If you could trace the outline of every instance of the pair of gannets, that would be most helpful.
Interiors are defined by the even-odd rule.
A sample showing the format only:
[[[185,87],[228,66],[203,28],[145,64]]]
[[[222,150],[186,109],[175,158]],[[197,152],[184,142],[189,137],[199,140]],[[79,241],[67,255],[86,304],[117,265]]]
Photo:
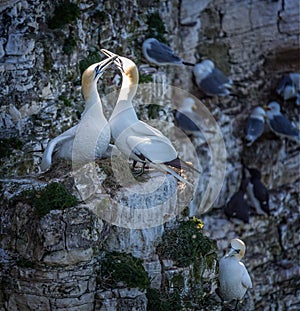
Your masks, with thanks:
[[[82,88],[87,107],[83,116],[88,115],[87,110],[95,104],[101,108],[92,121],[102,123],[102,130],[98,140],[96,156],[101,158],[108,147],[110,134],[114,141],[116,147],[124,154],[134,161],[134,167],[137,161],[143,164],[143,169],[146,163],[148,163],[161,170],[169,173],[179,180],[189,184],[191,184],[169,167],[178,168],[184,168],[189,170],[198,171],[179,158],[177,152],[168,138],[159,131],[138,119],[132,104],[132,100],[136,93],[138,85],[138,71],[134,62],[127,58],[119,56],[109,51],[102,49],[101,51],[109,58],[91,66],[84,72],[82,80]],[[122,75],[122,85],[115,108],[108,122],[107,131],[106,129],[107,121],[103,114],[102,107],[96,85],[99,78],[103,72],[113,61],[116,64]],[[68,159],[72,158],[72,146],[77,129],[77,125],[51,141],[48,145],[43,156],[41,166],[42,170],[48,169],[51,165],[52,154],[56,150],[59,157]],[[94,130],[91,127],[86,134],[86,142],[88,145],[89,137],[89,133]],[[94,160],[82,158],[83,162]],[[83,150],[88,147],[82,146]]]
[[[248,272],[245,266],[241,261],[245,253],[245,243],[241,240],[236,238],[230,241],[230,246],[224,257],[223,256],[219,262],[219,293],[222,298],[225,302],[231,302],[236,300],[236,305],[235,309],[237,309],[238,303],[242,301],[247,291],[247,289],[252,288],[252,282]]]

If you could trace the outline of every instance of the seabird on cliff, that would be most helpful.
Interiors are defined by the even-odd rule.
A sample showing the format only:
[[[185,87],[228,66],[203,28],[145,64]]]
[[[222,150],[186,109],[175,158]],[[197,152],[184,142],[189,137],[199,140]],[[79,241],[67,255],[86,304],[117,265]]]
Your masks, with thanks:
[[[237,218],[247,223],[249,222],[249,212],[250,208],[246,200],[246,193],[249,180],[248,178],[247,178],[242,179],[242,180],[238,191],[232,195],[232,196],[226,204],[224,208],[224,212],[226,216],[230,219],[231,218]]]
[[[193,110],[193,109],[195,105],[195,101],[192,97],[188,97],[183,100],[182,106],[177,110],[176,110],[174,114],[175,124],[180,128],[188,135],[192,135],[196,137],[200,135],[201,133],[200,125],[199,124],[200,120],[200,116],[196,113]]]
[[[300,94],[299,96],[300,88],[300,74],[298,73],[290,73],[286,75],[285,75],[280,82],[276,90],[278,94],[282,96],[284,100],[288,100],[294,98],[296,98],[296,102],[297,106],[300,99]]]
[[[179,180],[189,184],[191,184],[175,172],[171,167],[179,169],[181,168],[201,173],[179,158],[177,152],[169,139],[158,130],[147,124],[139,120],[132,104],[132,101],[136,93],[138,85],[138,71],[134,62],[127,58],[119,56],[114,62],[122,73],[122,85],[117,102],[110,118],[109,123],[111,127],[111,131],[115,146],[125,155],[133,160],[133,168],[138,161],[143,164],[141,172],[142,174],[145,165],[147,163],[161,170],[169,173]],[[106,56],[116,56],[113,53],[104,49],[100,49]]]
[[[267,122],[270,128],[273,132],[279,136],[286,137],[297,142],[300,142],[300,130],[294,126],[293,125],[280,111],[280,106],[277,102],[273,101],[266,106],[264,107],[266,111],[267,118]]]
[[[261,107],[256,107],[251,114],[247,120],[244,131],[245,133],[245,139],[247,143],[245,145],[250,146],[263,134],[264,130],[265,119],[266,115],[265,110]]]
[[[249,172],[250,176],[250,180],[247,186],[247,191],[248,197],[250,200],[257,213],[261,215],[266,213],[268,215],[270,214],[269,205],[269,194],[267,189],[261,180],[261,173],[258,169],[245,167],[245,169]]]
[[[175,55],[173,50],[170,47],[154,38],[148,38],[143,42],[142,49],[144,55],[148,62],[152,63],[159,66],[160,65],[183,65],[194,66],[194,64],[183,61],[179,56]]]
[[[245,244],[242,240],[235,238],[230,241],[230,245],[229,249],[219,262],[219,278],[220,286],[219,291],[220,295],[225,302],[231,302],[236,300],[235,310],[237,310],[238,303],[241,302],[249,288],[252,288],[252,284],[251,279],[247,270],[245,266],[241,261],[245,253],[246,248]]]
[[[88,67],[84,72],[82,76],[82,91],[86,106],[81,119],[79,123],[53,139],[49,142],[44,152],[40,166],[41,170],[44,171],[48,170],[51,166],[52,162],[52,157],[57,158],[61,158],[71,160],[75,157],[76,161],[88,162],[93,160],[96,158],[101,158],[108,148],[110,140],[110,129],[107,121],[103,113],[101,101],[97,89],[97,85],[98,79],[102,76],[104,71],[111,65],[116,58],[115,56],[103,60]],[[84,137],[85,138],[81,141],[82,145],[76,145],[76,155],[73,154],[73,145],[76,135]],[[92,140],[96,137],[96,143]]]
[[[215,64],[210,59],[206,59],[201,62],[195,65],[193,69],[193,73],[196,81],[197,86],[205,93],[210,96],[225,96],[230,94],[229,88],[230,88],[232,84],[232,80],[225,76],[222,71],[215,67]]]

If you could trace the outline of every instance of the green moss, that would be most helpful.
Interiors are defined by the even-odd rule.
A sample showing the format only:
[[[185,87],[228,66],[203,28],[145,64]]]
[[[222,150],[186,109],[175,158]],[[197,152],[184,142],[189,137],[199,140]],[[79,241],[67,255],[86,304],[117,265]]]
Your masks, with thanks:
[[[155,104],[151,104],[146,107],[148,111],[148,117],[151,119],[158,119],[160,116],[160,112],[163,111],[163,107],[161,105]]]
[[[182,267],[186,267],[195,262],[199,260],[207,254],[214,250],[214,246],[213,241],[203,235],[202,232],[203,225],[202,221],[194,217],[191,220],[185,221],[180,222],[177,228],[166,230],[162,238],[162,242],[158,245],[158,253],[160,258],[173,260],[177,265]]]
[[[165,25],[164,24],[158,12],[157,12],[150,14],[147,19],[146,23],[148,26],[147,37],[152,37],[162,42],[167,43],[166,38],[165,40],[164,36],[166,33]]]
[[[144,289],[149,288],[150,282],[148,275],[144,268],[142,264],[142,260],[136,258],[129,254],[114,252],[110,252],[112,253],[107,253],[102,262],[101,271],[101,281],[105,287],[115,288],[122,283],[127,287],[137,288]]]
[[[139,83],[149,83],[153,81],[152,76],[153,75],[141,74],[139,76]]]
[[[78,204],[76,197],[70,194],[64,186],[64,185],[56,182],[48,185],[45,188],[41,189],[26,190],[21,193],[14,201],[22,201],[23,203],[27,203],[33,206],[35,214],[40,218],[41,218],[47,214],[52,210],[59,209],[63,210],[69,208]]]
[[[61,95],[57,98],[62,101],[65,106],[70,107],[71,105],[71,100],[67,97],[63,95]]]
[[[84,59],[79,62],[79,67],[81,74],[91,65],[95,63],[100,62],[103,57],[100,52],[99,50],[93,50],[95,51],[90,51],[88,56]]]
[[[74,50],[77,45],[75,38],[71,36],[69,36],[69,37],[65,39],[63,47],[63,51],[65,54],[70,55]]]
[[[49,48],[44,47],[43,54],[44,59],[44,63],[43,66],[44,70],[49,71],[53,68],[53,64],[54,62],[51,54],[48,49]]]
[[[52,18],[48,19],[48,24],[49,28],[54,29],[60,28],[67,24],[72,22],[76,20],[80,15],[80,11],[79,7],[75,4],[67,0],[65,0],[61,2],[55,7],[54,13]]]
[[[175,290],[173,293],[169,294],[162,294],[159,290],[150,288],[151,289],[148,289],[146,294],[148,302],[147,305],[147,311],[178,311],[182,310],[180,295],[178,290]]]
[[[24,258],[25,257],[21,257],[17,259],[16,262],[17,266],[24,268],[33,268],[34,266],[34,262],[33,262],[29,260]]]
[[[8,157],[12,154],[13,150],[20,150],[22,149],[24,144],[17,138],[13,137],[14,138],[7,138],[0,139],[0,156],[1,158]]]
[[[95,20],[96,20],[100,23],[102,23],[106,21],[107,20],[109,20],[108,14],[103,11],[102,11],[96,10],[98,11],[95,11],[93,15],[91,17]]]

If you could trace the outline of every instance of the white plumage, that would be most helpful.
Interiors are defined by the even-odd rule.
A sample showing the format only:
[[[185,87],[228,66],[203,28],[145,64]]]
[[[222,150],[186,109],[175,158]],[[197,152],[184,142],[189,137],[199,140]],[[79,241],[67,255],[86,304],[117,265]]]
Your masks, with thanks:
[[[275,103],[274,101],[270,103],[265,107],[266,111],[267,118],[267,122],[270,128],[276,135],[288,138],[289,139],[293,140],[299,143],[300,141],[300,130],[294,126],[293,125],[289,120],[289,119],[282,114],[280,110],[280,106],[276,101]]]
[[[265,118],[266,114],[263,108],[261,107],[256,107],[251,114],[248,119],[245,126],[245,139],[247,143],[247,146],[250,146],[263,134],[264,130]]]
[[[74,160],[77,162],[87,162],[103,156],[109,146],[110,138],[110,129],[107,121],[104,115],[100,98],[97,89],[97,82],[107,67],[113,63],[115,57],[111,57],[88,67],[83,74],[82,79],[82,92],[85,100],[86,106],[80,123],[74,126],[50,141],[45,149],[40,166],[42,171],[46,171],[51,167],[53,158],[62,158],[68,160]]]
[[[201,62],[195,65],[193,69],[193,73],[198,87],[205,93],[210,96],[225,96],[230,94],[229,88],[230,88],[232,84],[232,80],[225,76],[222,71],[215,67],[215,65],[210,59],[206,59]]]
[[[230,243],[230,247],[227,253],[221,259],[219,263],[219,274],[220,290],[220,294],[224,301],[230,302],[236,299],[237,303],[241,301],[245,295],[247,291],[247,289],[252,288],[252,284],[251,279],[247,270],[244,264],[240,261],[243,257],[245,253],[245,245],[243,241],[239,239],[233,239]]]
[[[182,167],[187,168],[194,169],[178,158],[178,154],[169,139],[158,130],[149,125],[144,122],[139,120],[133,107],[132,100],[136,93],[138,84],[138,73],[137,68],[134,62],[127,58],[118,56],[115,62],[122,74],[122,87],[115,107],[109,121],[111,127],[111,131],[115,146],[124,154],[135,161],[140,162],[144,165],[148,163],[161,170],[168,172],[178,179],[186,183],[190,183],[183,178],[170,168],[166,165],[169,165],[178,168]],[[112,52],[102,49],[103,53],[109,56],[115,55]]]

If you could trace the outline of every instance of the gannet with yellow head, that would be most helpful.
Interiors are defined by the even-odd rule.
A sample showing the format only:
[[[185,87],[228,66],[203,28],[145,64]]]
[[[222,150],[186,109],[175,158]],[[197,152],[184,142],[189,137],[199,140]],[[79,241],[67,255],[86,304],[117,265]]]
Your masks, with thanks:
[[[230,241],[230,246],[227,252],[224,257],[222,257],[219,263],[219,279],[220,285],[219,292],[224,301],[229,302],[236,300],[236,309],[239,302],[241,302],[246,293],[248,288],[252,288],[252,284],[251,279],[246,268],[242,262],[240,261],[243,257],[246,249],[245,244],[242,240],[235,238]]]
[[[132,101],[137,91],[139,77],[137,68],[134,62],[127,58],[118,56],[115,62],[122,75],[122,85],[117,102],[109,121],[111,127],[111,131],[115,146],[124,154],[134,161],[133,166],[138,162],[143,163],[143,167],[147,163],[163,171],[168,172],[179,180],[189,184],[191,184],[179,175],[173,170],[169,166],[176,168],[182,168],[196,170],[182,160],[178,158],[178,154],[170,140],[159,131],[146,123],[139,120],[132,104]],[[100,50],[109,57],[116,56],[115,54],[105,49]]]
[[[52,158],[62,158],[68,160],[72,160],[73,152],[73,146],[74,140],[80,129],[80,138],[85,137],[82,146],[76,146],[76,161],[88,162],[94,160],[96,158],[101,158],[109,146],[110,138],[110,128],[104,115],[101,101],[97,89],[97,82],[104,72],[113,62],[117,58],[113,56],[105,59],[102,61],[91,65],[85,70],[82,76],[82,91],[85,102],[85,109],[79,123],[53,139],[49,142],[44,152],[40,166],[41,170],[44,171],[48,170],[51,166],[52,162]],[[89,144],[91,136],[95,136],[96,134],[98,139],[95,147],[95,143]],[[89,109],[93,109],[93,113],[88,113]],[[93,148],[91,152],[85,152],[91,148]],[[94,158],[89,156],[93,154]]]

